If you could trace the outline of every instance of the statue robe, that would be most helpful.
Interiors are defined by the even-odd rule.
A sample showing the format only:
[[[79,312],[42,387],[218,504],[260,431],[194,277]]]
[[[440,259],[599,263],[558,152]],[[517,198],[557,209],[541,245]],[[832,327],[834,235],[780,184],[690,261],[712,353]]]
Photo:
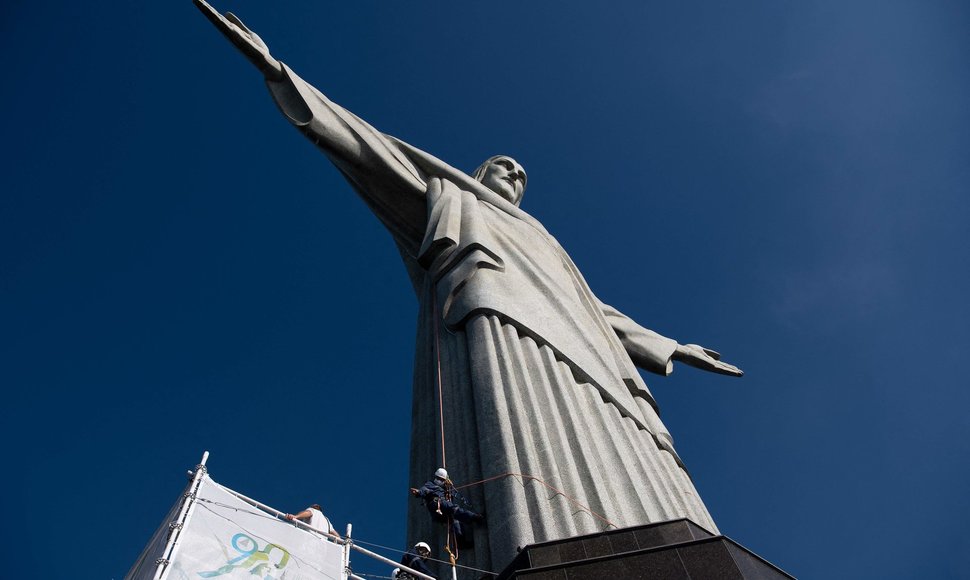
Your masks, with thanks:
[[[669,373],[676,342],[645,329],[596,298],[564,250],[536,219],[467,175],[424,152],[380,132],[325,97],[284,65],[284,79],[267,84],[282,113],[327,155],[390,232],[399,249],[420,303],[414,375],[410,481],[421,482],[445,463],[457,485],[502,476],[462,490],[477,511],[485,511],[488,522],[475,526],[475,549],[462,551],[459,563],[497,572],[512,560],[518,547],[532,543],[620,527],[687,517],[716,533],[716,528],[677,455],[652,397],[634,365],[662,374]],[[446,527],[432,522],[419,502],[413,500],[409,510],[408,543],[427,540],[441,556]],[[438,388],[440,373],[445,447],[442,458]]]

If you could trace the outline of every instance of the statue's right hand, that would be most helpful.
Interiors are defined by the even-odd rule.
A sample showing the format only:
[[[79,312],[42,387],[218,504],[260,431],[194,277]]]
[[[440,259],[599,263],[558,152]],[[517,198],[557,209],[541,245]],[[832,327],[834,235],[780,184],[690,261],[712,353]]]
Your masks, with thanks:
[[[228,12],[223,16],[204,0],[193,0],[194,3],[216,28],[221,32],[265,75],[269,78],[275,80],[282,77],[282,66],[276,59],[272,57],[268,48],[258,35],[250,30],[234,15]]]

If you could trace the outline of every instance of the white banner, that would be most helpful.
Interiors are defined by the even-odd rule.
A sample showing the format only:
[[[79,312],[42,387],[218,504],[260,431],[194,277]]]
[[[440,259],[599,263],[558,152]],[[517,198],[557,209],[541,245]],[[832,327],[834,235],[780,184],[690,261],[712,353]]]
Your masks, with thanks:
[[[243,501],[205,475],[199,489],[193,512],[179,536],[174,558],[165,577],[180,580],[199,580],[212,578],[220,580],[340,580],[343,563],[343,550],[341,546],[325,540],[324,537],[279,519]]]

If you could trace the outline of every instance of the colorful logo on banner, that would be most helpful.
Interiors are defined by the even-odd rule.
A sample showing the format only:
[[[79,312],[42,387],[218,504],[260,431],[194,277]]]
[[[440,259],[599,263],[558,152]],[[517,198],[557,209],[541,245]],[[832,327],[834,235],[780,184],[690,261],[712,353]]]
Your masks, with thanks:
[[[214,571],[201,572],[197,574],[203,578],[211,578],[228,574],[238,569],[263,580],[278,580],[277,574],[288,564],[290,557],[289,552],[278,544],[267,543],[264,548],[260,549],[258,542],[248,535],[242,533],[238,533],[231,537],[230,545],[241,555],[229,560],[225,565]]]

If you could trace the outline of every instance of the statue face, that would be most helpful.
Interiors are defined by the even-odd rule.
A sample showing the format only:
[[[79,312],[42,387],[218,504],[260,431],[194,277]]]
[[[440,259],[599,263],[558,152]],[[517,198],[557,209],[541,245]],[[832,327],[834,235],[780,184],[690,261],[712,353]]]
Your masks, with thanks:
[[[521,198],[525,188],[526,174],[522,166],[510,157],[497,157],[490,162],[480,180],[482,184],[494,191],[510,202],[517,203]]]

